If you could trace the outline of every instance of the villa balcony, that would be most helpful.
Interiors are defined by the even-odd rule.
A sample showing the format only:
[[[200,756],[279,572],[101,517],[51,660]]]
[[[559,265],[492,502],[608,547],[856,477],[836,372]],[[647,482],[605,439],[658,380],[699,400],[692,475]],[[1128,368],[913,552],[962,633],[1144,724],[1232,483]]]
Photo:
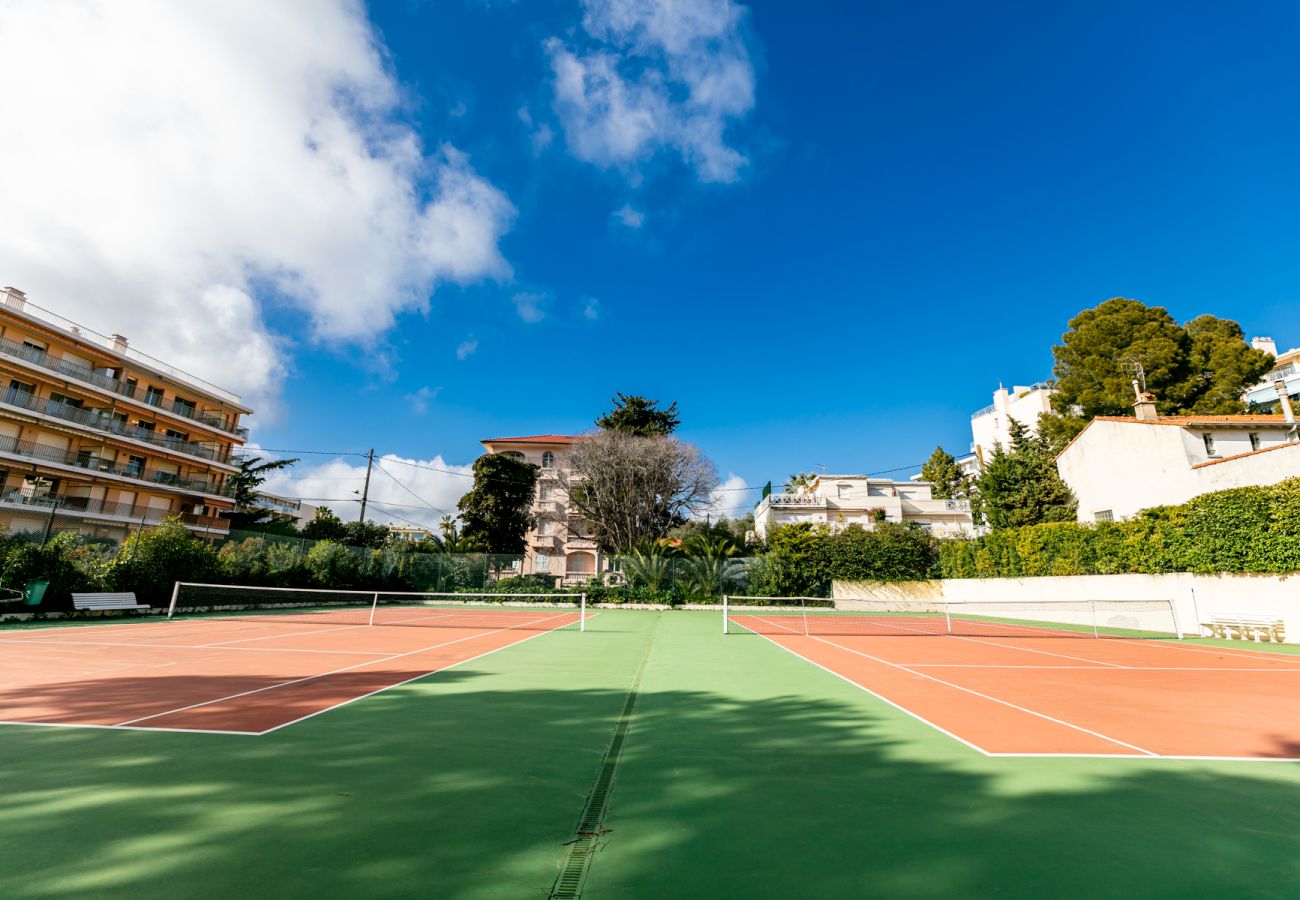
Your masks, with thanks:
[[[554,534],[549,534],[543,535],[535,533],[529,536],[529,543],[533,546],[540,549],[553,549],[556,545],[558,536]]]
[[[826,496],[819,494],[800,494],[772,493],[764,500],[772,507],[825,507],[827,503]]]
[[[52,355],[48,353],[5,338],[0,338],[0,355],[16,358],[75,380],[101,388],[120,396],[158,408],[164,411],[237,436],[241,439],[248,439],[248,429],[242,426],[231,428],[228,424],[227,416],[218,411],[180,403],[175,400],[165,406],[161,397],[153,397],[121,380],[93,369]]]
[[[43,398],[27,392],[11,388],[3,395],[3,404],[67,421],[103,432],[151,444],[169,451],[229,465],[230,461],[230,451],[228,447],[177,439],[138,426],[125,423],[105,410],[79,407],[59,401]]]
[[[57,465],[80,468],[95,473],[118,476],[149,484],[161,485],[182,490],[218,496],[230,496],[229,488],[217,487],[211,480],[188,478],[167,471],[108,460],[94,455],[88,451],[66,451],[27,441],[20,441],[8,436],[0,436],[0,453],[13,455]]]

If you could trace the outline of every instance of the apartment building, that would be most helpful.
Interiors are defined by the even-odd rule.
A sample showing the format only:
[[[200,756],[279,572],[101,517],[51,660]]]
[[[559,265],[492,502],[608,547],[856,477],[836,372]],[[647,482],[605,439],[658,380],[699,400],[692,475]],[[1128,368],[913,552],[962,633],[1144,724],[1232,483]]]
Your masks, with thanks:
[[[248,438],[240,419],[251,412],[236,395],[131,348],[125,336],[104,336],[32,303],[22,291],[9,287],[0,292],[0,375],[5,380],[0,395],[0,509],[11,532],[41,529],[54,508],[81,517],[84,532],[120,539],[134,529],[175,515],[196,534],[219,535],[228,532],[228,522],[221,514],[233,507],[225,482],[237,469],[231,453]]]
[[[1300,476],[1300,437],[1291,405],[1284,401],[1282,415],[1159,416],[1149,393],[1135,402],[1135,417],[1097,416],[1057,457],[1057,469],[1078,500],[1078,520],[1082,522],[1122,520],[1151,507],[1180,504],[1207,492],[1256,485],[1269,485]]]
[[[255,493],[253,500],[253,506],[266,512],[271,521],[292,523],[295,528],[300,529],[315,519],[317,507],[298,499],[284,497],[267,493]]]
[[[422,526],[408,525],[397,525],[389,524],[388,529],[394,542],[401,543],[420,543],[438,535],[434,529]]]
[[[1244,399],[1252,408],[1275,408],[1278,402],[1277,383],[1281,383],[1292,404],[1300,403],[1300,347],[1279,353],[1275,341],[1270,337],[1258,337],[1251,340],[1253,347],[1268,353],[1275,358],[1274,366],[1259,383],[1246,391]]]
[[[587,581],[608,569],[608,560],[599,548],[588,523],[569,507],[565,486],[565,462],[569,452],[580,436],[554,434],[484,439],[481,443],[489,453],[499,453],[537,465],[540,469],[536,494],[531,511],[536,523],[526,536],[527,549],[521,570],[522,574],[543,574],[555,576],[562,584],[571,585]]]
[[[972,440],[969,455],[957,460],[963,472],[973,478],[979,474],[999,445],[1009,451],[1011,444],[1010,426],[1013,419],[1025,425],[1031,434],[1036,434],[1039,417],[1050,410],[1051,389],[1045,382],[1028,386],[1015,386],[1009,390],[1001,386],[994,392],[991,404],[971,415]]]
[[[762,539],[766,539],[770,531],[777,526],[805,522],[837,529],[856,524],[870,530],[881,517],[887,522],[915,522],[938,536],[953,536],[974,531],[969,501],[933,498],[931,484],[920,481],[901,482],[864,475],[819,475],[808,485],[793,493],[775,493],[763,498],[755,510],[755,532]]]

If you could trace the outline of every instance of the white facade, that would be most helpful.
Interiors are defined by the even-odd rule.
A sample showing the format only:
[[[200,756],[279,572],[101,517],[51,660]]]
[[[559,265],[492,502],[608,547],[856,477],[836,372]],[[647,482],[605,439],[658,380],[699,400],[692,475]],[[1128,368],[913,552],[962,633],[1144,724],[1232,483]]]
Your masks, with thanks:
[[[807,488],[795,493],[772,494],[762,500],[755,511],[755,533],[764,540],[776,526],[806,522],[838,529],[854,524],[870,529],[882,513],[886,522],[915,522],[938,536],[954,536],[973,531],[969,501],[932,498],[932,485],[926,482],[913,481],[901,482],[862,475],[820,475]]]
[[[563,584],[576,585],[596,577],[608,568],[608,560],[594,539],[589,524],[569,508],[562,476],[566,471],[566,461],[570,448],[580,437],[567,435],[539,435],[522,437],[485,439],[481,442],[489,453],[501,453],[538,466],[540,470],[535,497],[531,510],[535,523],[526,535],[527,545],[522,574],[542,574],[554,576]]]
[[[1276,382],[1282,381],[1293,402],[1300,402],[1300,348],[1292,349],[1279,354],[1272,338],[1254,338],[1251,346],[1269,353],[1275,357],[1275,365],[1258,384],[1246,391],[1244,398],[1248,404],[1275,404],[1278,400]]]
[[[1180,504],[1207,492],[1254,485],[1269,485],[1300,475],[1300,446],[1294,425],[1281,416],[1190,416],[1142,418],[1096,417],[1056,458],[1060,475],[1078,498],[1078,519],[1082,522],[1121,520],[1154,506]]]
[[[971,476],[978,475],[999,445],[1009,451],[1011,443],[1010,427],[1013,419],[1026,426],[1030,434],[1036,434],[1039,416],[1051,410],[1050,399],[1053,392],[1046,384],[1041,383],[1030,386],[1015,386],[1010,390],[1000,387],[993,395],[993,403],[971,415],[972,442],[970,449],[971,455],[959,460],[964,473]]]

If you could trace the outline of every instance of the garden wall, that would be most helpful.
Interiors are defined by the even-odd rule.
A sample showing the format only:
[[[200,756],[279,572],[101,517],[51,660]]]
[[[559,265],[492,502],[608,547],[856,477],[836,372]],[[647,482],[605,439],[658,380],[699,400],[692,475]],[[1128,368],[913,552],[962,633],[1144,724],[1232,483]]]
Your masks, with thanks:
[[[1300,575],[1227,574],[1213,575],[1174,573],[1155,575],[1137,574],[1062,576],[1018,578],[954,579],[901,582],[833,581],[832,594],[838,608],[852,608],[852,600],[887,601],[945,601],[950,603],[1002,601],[1052,602],[1111,599],[1116,600],[1173,600],[1184,634],[1208,636],[1208,630],[1198,627],[1212,616],[1257,615],[1284,620],[1286,643],[1300,643]]]

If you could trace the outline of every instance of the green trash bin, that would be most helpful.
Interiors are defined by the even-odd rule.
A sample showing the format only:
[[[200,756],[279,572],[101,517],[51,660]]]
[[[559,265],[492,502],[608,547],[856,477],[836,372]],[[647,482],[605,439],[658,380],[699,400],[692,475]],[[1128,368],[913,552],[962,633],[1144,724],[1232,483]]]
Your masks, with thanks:
[[[41,604],[45,593],[49,585],[49,581],[44,579],[39,579],[27,583],[24,587],[23,594],[23,603],[28,606],[36,606]]]

